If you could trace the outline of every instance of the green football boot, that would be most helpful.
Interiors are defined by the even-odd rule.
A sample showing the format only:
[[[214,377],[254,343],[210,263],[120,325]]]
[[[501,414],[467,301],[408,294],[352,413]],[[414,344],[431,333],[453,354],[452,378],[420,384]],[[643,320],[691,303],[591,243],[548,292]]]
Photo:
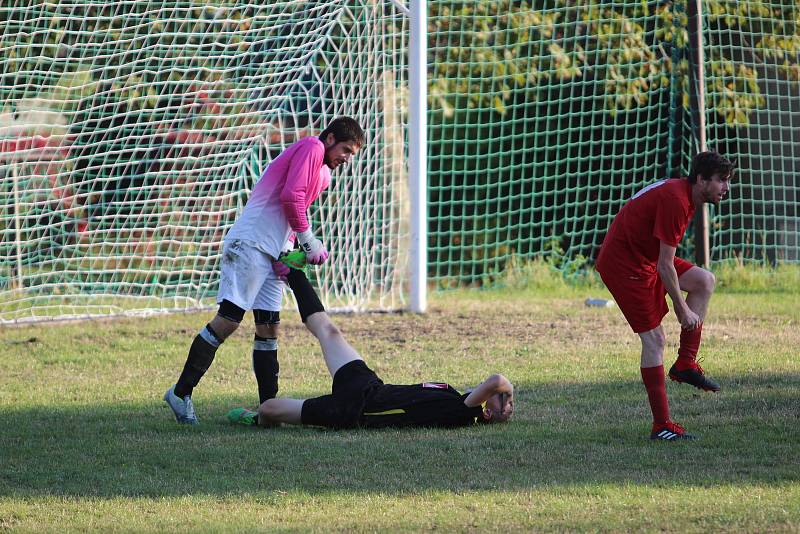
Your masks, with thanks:
[[[235,408],[228,412],[227,417],[231,423],[247,426],[255,426],[258,422],[258,416],[257,412],[244,408]]]

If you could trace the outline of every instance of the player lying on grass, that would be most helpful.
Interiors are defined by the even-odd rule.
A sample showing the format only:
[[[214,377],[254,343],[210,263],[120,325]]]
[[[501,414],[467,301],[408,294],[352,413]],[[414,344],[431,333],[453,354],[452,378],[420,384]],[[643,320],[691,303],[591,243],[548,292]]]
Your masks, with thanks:
[[[194,338],[182,371],[176,383],[166,391],[163,397],[179,423],[198,424],[192,397],[193,391],[210,367],[220,346],[239,326],[248,310],[252,310],[255,324],[252,361],[260,402],[277,395],[279,373],[278,350],[279,312],[283,295],[283,285],[272,264],[284,250],[291,249],[295,236],[309,263],[320,264],[328,259],[327,248],[315,237],[306,213],[310,205],[330,183],[332,171],[350,161],[365,142],[364,132],[353,118],[339,116],[317,137],[305,137],[285,149],[267,168],[253,190],[241,215],[225,236],[222,252],[217,314]]]
[[[505,422],[511,417],[514,408],[512,383],[501,374],[492,375],[470,392],[461,394],[446,383],[430,382],[411,385],[386,385],[365,363],[361,356],[346,340],[327,314],[303,271],[292,269],[286,278],[294,293],[303,322],[319,341],[327,367],[333,379],[332,394],[309,399],[273,398],[262,403],[256,412],[241,407],[228,412],[228,418],[233,422],[246,425],[274,426],[280,423],[311,425],[336,429],[353,428],[414,427],[454,427],[485,423]]]
[[[681,329],[678,357],[667,373],[673,381],[688,383],[705,391],[719,391],[720,386],[705,375],[697,360],[704,320],[715,283],[713,273],[675,256],[676,250],[696,209],[706,203],[719,203],[727,194],[735,168],[729,160],[715,152],[703,152],[693,157],[689,179],[670,179],[656,182],[644,188],[629,200],[615,217],[602,245],[595,267],[616,301],[632,329],[641,339],[641,374],[647,393],[653,417],[651,439],[670,440],[695,438],[671,420],[666,393],[663,360],[665,336],[661,322],[669,310],[664,296],[669,294]],[[681,292],[687,292],[685,300]]]

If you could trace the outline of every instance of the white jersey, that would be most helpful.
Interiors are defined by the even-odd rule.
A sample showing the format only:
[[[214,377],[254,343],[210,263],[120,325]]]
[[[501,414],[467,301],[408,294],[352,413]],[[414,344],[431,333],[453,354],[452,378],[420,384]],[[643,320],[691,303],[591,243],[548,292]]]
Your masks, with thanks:
[[[306,212],[310,205],[329,184],[331,179],[330,169],[324,164],[325,146],[317,137],[306,137],[293,144],[281,153],[268,167],[254,188],[242,213],[226,236],[225,241],[239,240],[249,243],[255,248],[275,258],[279,256],[292,232],[302,232],[309,228]]]

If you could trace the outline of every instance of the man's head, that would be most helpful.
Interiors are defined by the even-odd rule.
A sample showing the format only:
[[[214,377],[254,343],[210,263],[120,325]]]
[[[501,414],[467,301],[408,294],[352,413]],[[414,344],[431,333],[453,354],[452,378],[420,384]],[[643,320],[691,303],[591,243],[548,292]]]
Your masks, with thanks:
[[[732,162],[717,152],[709,151],[699,153],[693,158],[688,179],[693,186],[702,202],[717,203],[721,201],[729,191],[730,183],[735,173],[735,168]]]
[[[514,408],[513,400],[503,393],[496,393],[487,400],[484,406],[482,423],[498,423],[507,422],[513,414]]]
[[[333,120],[318,137],[325,144],[325,153],[324,162],[329,168],[334,169],[340,165],[349,161],[365,143],[365,136],[363,130],[355,120],[349,117],[340,117]]]

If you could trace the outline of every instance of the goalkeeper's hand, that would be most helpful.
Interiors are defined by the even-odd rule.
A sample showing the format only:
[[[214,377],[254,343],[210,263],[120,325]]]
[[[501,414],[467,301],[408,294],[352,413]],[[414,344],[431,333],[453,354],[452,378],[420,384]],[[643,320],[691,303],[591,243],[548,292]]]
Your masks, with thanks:
[[[290,272],[290,268],[286,264],[278,260],[274,260],[276,261],[272,261],[272,268],[277,278],[283,282],[288,284],[288,280],[287,278]]]
[[[313,235],[312,231],[310,229],[296,234],[301,248],[305,254],[308,264],[319,265],[325,262],[328,258],[329,254],[323,243]]]

